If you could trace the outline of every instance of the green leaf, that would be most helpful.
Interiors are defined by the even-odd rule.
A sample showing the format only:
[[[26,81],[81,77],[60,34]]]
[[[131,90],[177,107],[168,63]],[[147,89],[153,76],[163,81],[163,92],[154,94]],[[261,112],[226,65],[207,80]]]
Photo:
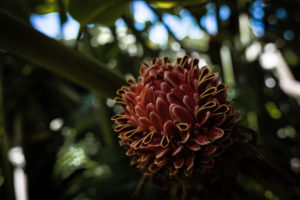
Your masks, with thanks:
[[[15,18],[4,10],[0,9],[0,26],[1,26],[6,28],[0,31],[0,47],[23,58],[28,60],[33,63],[45,68],[66,78],[85,87],[105,96],[111,97],[115,96],[115,92],[120,86],[125,84],[124,78],[119,74],[106,67],[89,57],[85,56],[53,39],[49,38],[30,27],[30,26]]]
[[[71,0],[69,4],[69,11],[72,16],[77,20],[80,22],[82,28],[83,27],[89,23],[97,23],[108,26],[113,25],[116,19],[117,19],[123,15],[127,15],[129,12],[129,1],[119,0],[112,1],[102,0],[92,0],[87,3],[86,0]]]
[[[152,1],[148,1],[156,7],[163,9],[169,9],[175,7],[176,5],[189,6],[195,6],[203,4],[209,1],[210,0],[150,0]]]

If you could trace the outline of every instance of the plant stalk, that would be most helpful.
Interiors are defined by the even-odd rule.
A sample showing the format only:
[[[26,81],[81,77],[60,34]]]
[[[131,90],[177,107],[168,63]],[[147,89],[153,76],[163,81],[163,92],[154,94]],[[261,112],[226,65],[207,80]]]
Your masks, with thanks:
[[[125,84],[124,78],[119,74],[96,61],[68,47],[57,41],[46,36],[35,30],[27,24],[4,10],[0,8],[0,25],[5,28],[1,29],[0,34],[0,47],[25,59],[39,66],[43,67],[93,91],[109,97],[115,96],[115,92],[120,86]]]

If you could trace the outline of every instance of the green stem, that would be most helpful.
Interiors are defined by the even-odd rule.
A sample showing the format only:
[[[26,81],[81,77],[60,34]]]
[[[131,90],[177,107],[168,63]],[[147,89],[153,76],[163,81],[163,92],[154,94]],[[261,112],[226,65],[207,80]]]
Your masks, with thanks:
[[[108,109],[106,105],[106,98],[98,94],[97,97],[98,97],[98,101],[100,118],[100,125],[103,138],[103,141],[104,145],[108,146],[112,146],[114,144],[113,141],[113,133],[110,127],[111,121],[109,118]]]
[[[0,23],[1,27],[5,27],[0,31],[0,47],[25,59],[33,63],[45,68],[66,78],[87,88],[103,95],[111,97],[115,96],[115,90],[125,83],[124,78],[119,74],[113,71],[94,60],[86,56],[85,56],[53,39],[49,38],[35,30],[27,24],[1,9],[0,10]]]
[[[12,173],[8,159],[8,140],[5,129],[4,109],[3,104],[3,81],[2,77],[3,67],[1,61],[2,58],[0,54],[0,167],[2,174],[4,178],[4,185],[0,186],[0,196],[5,197],[2,199],[14,199],[13,185],[12,182]]]

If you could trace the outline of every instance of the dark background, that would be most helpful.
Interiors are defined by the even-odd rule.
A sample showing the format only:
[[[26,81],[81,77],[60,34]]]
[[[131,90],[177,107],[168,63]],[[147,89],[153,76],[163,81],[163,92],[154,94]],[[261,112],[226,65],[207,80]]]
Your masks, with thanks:
[[[300,167],[300,109],[299,105],[300,91],[294,84],[300,77],[300,63],[299,59],[300,47],[300,0],[270,1],[250,1],[246,0],[218,1],[195,0],[191,1],[129,1],[81,0],[0,0],[0,8],[12,14],[14,18],[20,19],[34,28],[88,57],[98,61],[104,66],[126,77],[137,77],[139,66],[144,62],[150,62],[151,58],[167,56],[174,62],[177,57],[188,54],[192,57],[201,57],[201,66],[207,65],[214,71],[219,72],[222,79],[229,87],[228,98],[234,99],[236,107],[241,113],[241,124],[250,127],[259,133],[258,140],[270,150],[295,177],[299,179]],[[0,45],[0,85],[1,89],[0,128],[0,147],[1,152],[0,173],[0,199],[13,199],[12,171],[14,167],[7,159],[6,153],[11,147],[19,146],[23,148],[26,161],[25,172],[27,174],[29,199],[74,199],[78,200],[111,199],[129,199],[143,174],[130,165],[124,150],[118,145],[117,134],[113,133],[110,118],[113,114],[118,113],[120,109],[109,96],[100,92],[94,92],[54,73],[42,68],[33,61],[22,58],[20,54],[8,51]],[[262,184],[250,177],[239,174],[236,181],[237,188],[233,193],[235,199],[296,199],[293,194],[288,193],[273,185]],[[149,181],[146,185],[143,199],[168,199],[168,195],[163,193]],[[280,70],[287,69],[293,76],[285,77]],[[5,39],[1,32],[8,28],[0,23],[0,38]],[[278,64],[281,54],[288,68]],[[25,36],[19,31],[19,42]],[[99,80],[100,87],[106,87],[104,82]],[[30,52],[33,47],[29,45],[25,48]],[[64,27],[69,26],[69,33]],[[41,52],[41,57],[48,57]],[[48,51],[58,51],[54,48]],[[79,22],[81,27],[78,34]],[[288,91],[295,88],[294,92]]]

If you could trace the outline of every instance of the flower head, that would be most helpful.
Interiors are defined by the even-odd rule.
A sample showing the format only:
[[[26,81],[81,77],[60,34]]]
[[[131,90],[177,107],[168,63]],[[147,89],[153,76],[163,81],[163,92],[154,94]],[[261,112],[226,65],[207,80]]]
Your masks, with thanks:
[[[218,74],[209,72],[209,68],[205,67],[199,69],[198,65],[199,59],[194,59],[189,62],[189,57],[177,58],[177,63],[174,65],[170,64],[166,56],[163,60],[157,59],[153,59],[151,67],[144,63],[140,69],[140,76],[137,83],[132,80],[128,80],[130,87],[123,87],[117,91],[118,96],[114,99],[123,106],[123,113],[116,115],[112,118],[116,124],[114,131],[119,132],[120,144],[128,149],[126,154],[133,157],[131,163],[139,168],[143,168],[146,174],[151,174],[159,171],[164,171],[171,175],[182,175],[189,176],[194,173],[203,173],[207,169],[213,167],[215,155],[222,149],[222,145],[226,143],[230,137],[230,132],[232,127],[239,117],[239,113],[235,111],[232,106],[232,102],[226,100],[226,85],[219,82]]]

